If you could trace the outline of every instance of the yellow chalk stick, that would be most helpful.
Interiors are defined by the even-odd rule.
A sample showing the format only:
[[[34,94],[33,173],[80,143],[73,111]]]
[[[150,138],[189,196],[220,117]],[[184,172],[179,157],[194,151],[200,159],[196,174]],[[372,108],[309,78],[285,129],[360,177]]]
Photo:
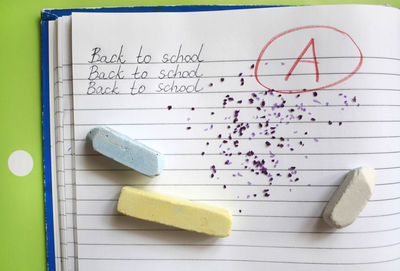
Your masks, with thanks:
[[[229,211],[223,208],[212,206],[175,197],[159,193],[126,186],[122,188],[118,203],[117,209],[120,213],[137,218],[155,222],[183,229],[216,236],[223,237],[230,235],[232,224],[232,217]]]

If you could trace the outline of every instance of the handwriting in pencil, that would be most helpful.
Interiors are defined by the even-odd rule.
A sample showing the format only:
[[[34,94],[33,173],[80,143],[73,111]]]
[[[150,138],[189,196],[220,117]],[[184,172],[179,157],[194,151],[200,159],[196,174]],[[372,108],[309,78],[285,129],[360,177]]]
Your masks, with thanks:
[[[87,62],[90,64],[88,72],[88,87],[86,93],[89,95],[116,95],[120,93],[126,93],[126,84],[121,90],[122,80],[129,80],[129,94],[134,95],[141,94],[148,91],[148,83],[157,80],[156,88],[150,91],[161,93],[193,93],[200,92],[203,88],[200,83],[203,76],[201,70],[201,65],[204,60],[202,54],[204,47],[203,43],[194,51],[190,51],[181,43],[175,51],[161,53],[161,59],[155,59],[149,51],[141,44],[132,62],[126,59],[123,45],[119,46],[119,51],[114,53],[108,54],[100,47],[96,47],[91,50],[90,60]],[[183,80],[174,80],[176,79],[185,79]],[[151,64],[157,64],[156,66]]]

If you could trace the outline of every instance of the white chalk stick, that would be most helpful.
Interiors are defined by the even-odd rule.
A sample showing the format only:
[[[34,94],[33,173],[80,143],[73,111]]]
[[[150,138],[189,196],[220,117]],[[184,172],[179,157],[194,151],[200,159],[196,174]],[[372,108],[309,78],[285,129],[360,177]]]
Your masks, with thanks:
[[[346,176],[344,180],[332,196],[325,208],[323,212],[323,220],[329,225],[336,228],[342,228],[351,224],[355,221],[368,202],[374,191],[376,175],[374,168],[362,167],[350,171]]]

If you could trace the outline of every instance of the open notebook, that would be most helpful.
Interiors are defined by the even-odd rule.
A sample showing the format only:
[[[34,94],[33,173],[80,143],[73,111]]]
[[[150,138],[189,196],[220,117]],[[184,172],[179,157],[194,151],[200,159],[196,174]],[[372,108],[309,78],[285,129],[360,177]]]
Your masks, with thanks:
[[[400,270],[400,13],[397,9],[379,6],[344,5],[305,7],[221,7],[217,6],[75,10],[45,10],[42,17],[43,65],[43,111],[47,241],[49,270],[287,270]],[[229,209],[233,216],[233,232],[228,238],[215,238],[122,216],[116,212],[116,204],[121,187],[127,185],[157,191]],[[166,167],[162,174],[154,178],[145,177],[96,153],[87,146],[84,136],[95,126],[107,126],[138,140],[166,155]],[[357,221],[346,229],[334,230],[326,226],[321,219],[322,209],[348,170],[366,165],[377,170],[377,190]]]

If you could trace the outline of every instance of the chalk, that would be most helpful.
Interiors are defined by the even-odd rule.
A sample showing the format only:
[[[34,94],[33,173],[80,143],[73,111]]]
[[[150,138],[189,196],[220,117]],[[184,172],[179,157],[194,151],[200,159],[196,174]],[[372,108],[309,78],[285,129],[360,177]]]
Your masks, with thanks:
[[[94,150],[110,158],[143,174],[150,176],[159,175],[164,167],[164,156],[160,153],[148,147],[143,144],[107,127],[95,127],[87,135],[87,140]]]
[[[374,191],[376,175],[374,168],[364,167],[360,167],[349,172],[344,179],[327,204],[323,212],[323,220],[329,225],[336,228],[342,228],[351,224],[355,221],[368,202]]]
[[[127,186],[122,188],[118,202],[117,209],[122,214],[141,219],[159,223],[183,229],[220,237],[226,237],[231,233],[232,221],[232,217],[229,211],[225,209],[167,195],[159,193]]]

